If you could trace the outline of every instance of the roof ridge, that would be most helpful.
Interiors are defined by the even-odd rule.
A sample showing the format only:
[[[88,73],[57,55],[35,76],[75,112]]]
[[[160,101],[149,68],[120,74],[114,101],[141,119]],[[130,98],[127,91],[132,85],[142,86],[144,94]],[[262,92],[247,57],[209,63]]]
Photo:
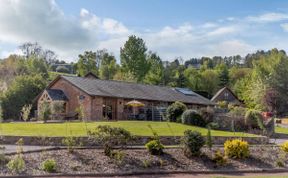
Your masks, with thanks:
[[[117,82],[121,83],[134,84],[148,86],[152,86],[161,87],[173,89],[178,88],[176,87],[167,86],[157,85],[149,84],[141,83],[133,82],[129,81],[117,80],[102,79],[90,78],[75,76],[61,75],[62,78],[62,76],[67,77],[82,78],[82,79],[95,80],[106,81]]]

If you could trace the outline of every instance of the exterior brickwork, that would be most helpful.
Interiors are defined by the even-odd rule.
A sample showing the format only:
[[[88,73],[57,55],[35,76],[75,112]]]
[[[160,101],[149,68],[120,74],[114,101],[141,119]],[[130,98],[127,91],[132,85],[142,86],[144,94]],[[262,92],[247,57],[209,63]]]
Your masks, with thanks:
[[[126,105],[126,103],[134,99],[129,98],[123,98],[111,96],[109,97],[96,96],[87,94],[85,89],[81,89],[81,86],[78,86],[64,77],[58,77],[51,83],[38,99],[38,109],[44,97],[48,102],[49,98],[46,91],[56,90],[65,95],[65,106],[65,110],[66,118],[70,118],[68,116],[74,115],[77,113],[77,109],[82,105],[84,110],[84,118],[88,121],[97,121],[105,119],[114,120],[120,120],[131,119],[131,115],[140,115],[143,120],[143,114],[149,115],[147,114],[153,115],[154,119],[155,108],[165,108],[173,102],[162,101],[142,100],[137,100],[144,104],[146,108],[133,108]],[[207,107],[207,105],[187,104],[188,108],[194,108]],[[87,81],[91,81],[96,76],[87,75]],[[82,85],[83,83],[79,84]]]
[[[68,99],[68,101],[66,105],[66,113],[69,114],[76,113],[76,109],[79,108],[80,104],[80,102],[82,102],[84,110],[85,115],[89,121],[92,117],[91,110],[92,97],[88,95],[84,92],[80,90],[76,87],[72,85],[68,82],[63,79],[60,79],[49,88],[54,89],[60,89],[64,92]]]

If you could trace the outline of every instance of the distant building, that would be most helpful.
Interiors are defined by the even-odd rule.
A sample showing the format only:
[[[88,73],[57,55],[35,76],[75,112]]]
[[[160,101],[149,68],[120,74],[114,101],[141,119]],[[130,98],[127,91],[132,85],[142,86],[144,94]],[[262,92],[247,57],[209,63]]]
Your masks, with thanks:
[[[238,97],[227,87],[225,87],[221,89],[212,97],[211,101],[217,103],[222,101],[226,101],[228,103],[240,106],[244,104],[238,99]]]

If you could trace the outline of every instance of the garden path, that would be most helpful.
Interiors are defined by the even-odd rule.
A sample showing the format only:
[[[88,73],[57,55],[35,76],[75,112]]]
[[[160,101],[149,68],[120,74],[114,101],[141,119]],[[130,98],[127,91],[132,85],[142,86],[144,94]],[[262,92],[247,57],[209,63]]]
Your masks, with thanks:
[[[46,149],[50,148],[54,148],[50,146],[23,146],[23,150],[24,152],[29,151],[34,151]],[[16,152],[17,148],[17,145],[1,145],[1,147],[5,147],[4,153],[6,154],[8,153],[12,153]]]

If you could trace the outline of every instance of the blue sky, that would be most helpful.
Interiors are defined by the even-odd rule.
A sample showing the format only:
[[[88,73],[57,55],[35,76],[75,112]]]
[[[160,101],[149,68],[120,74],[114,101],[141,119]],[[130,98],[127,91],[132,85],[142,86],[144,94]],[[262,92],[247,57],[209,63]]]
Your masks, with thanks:
[[[44,47],[55,51],[62,60],[75,61],[78,55],[86,50],[95,50],[105,48],[119,58],[119,50],[129,36],[133,34],[144,39],[149,49],[158,53],[163,60],[172,60],[176,57],[182,56],[185,60],[193,57],[222,55],[243,55],[261,49],[267,50],[276,47],[281,49],[288,50],[288,2],[283,0],[197,0],[129,0],[41,0],[1,0],[0,5],[0,57],[5,57],[12,53],[20,53],[16,46],[26,41],[38,42]]]

